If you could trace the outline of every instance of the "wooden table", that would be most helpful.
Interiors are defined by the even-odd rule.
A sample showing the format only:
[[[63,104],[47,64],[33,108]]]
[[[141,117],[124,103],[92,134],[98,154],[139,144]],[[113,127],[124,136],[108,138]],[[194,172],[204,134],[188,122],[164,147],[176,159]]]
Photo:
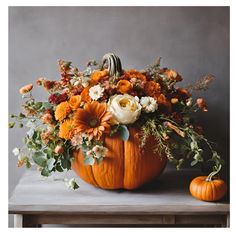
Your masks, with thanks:
[[[112,226],[165,227],[177,226],[184,227],[191,227],[195,226],[206,227],[229,227],[229,205],[227,197],[221,202],[213,203],[200,201],[193,198],[188,191],[189,181],[200,173],[194,170],[189,171],[185,170],[178,171],[174,170],[166,170],[160,178],[145,186],[138,190],[132,191],[118,190],[114,191],[98,189],[88,184],[77,178],[80,187],[77,191],[68,190],[63,181],[56,181],[51,177],[45,180],[37,171],[26,171],[24,175],[15,189],[9,201],[9,214],[14,214],[14,227],[39,227],[43,224],[56,224],[84,226]],[[67,177],[75,176],[73,172],[67,174]]]

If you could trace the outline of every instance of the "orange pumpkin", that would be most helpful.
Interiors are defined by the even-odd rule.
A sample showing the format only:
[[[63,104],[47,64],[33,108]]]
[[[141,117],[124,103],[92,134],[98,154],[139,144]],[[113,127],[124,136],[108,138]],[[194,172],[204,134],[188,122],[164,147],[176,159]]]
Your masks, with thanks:
[[[191,181],[189,189],[192,196],[200,200],[207,201],[215,201],[219,200],[224,197],[228,189],[226,184],[223,180],[218,178],[214,178],[209,180],[208,176],[198,176]]]
[[[106,156],[100,164],[95,164],[92,166],[83,164],[84,157],[82,151],[80,150],[74,153],[74,160],[72,163],[72,169],[85,181],[95,186],[105,189],[135,189],[159,176],[165,168],[167,160],[165,157],[160,157],[157,153],[153,153],[153,147],[155,144],[154,138],[150,137],[142,151],[139,148],[138,130],[131,128],[129,129],[130,135],[128,141],[124,141],[117,135],[110,137],[108,136],[104,137],[104,146],[108,148],[108,152]]]

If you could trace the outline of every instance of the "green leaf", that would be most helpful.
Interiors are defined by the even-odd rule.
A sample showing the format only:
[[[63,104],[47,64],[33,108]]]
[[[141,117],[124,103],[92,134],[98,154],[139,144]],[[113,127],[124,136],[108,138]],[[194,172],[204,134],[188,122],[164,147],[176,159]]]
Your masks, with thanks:
[[[54,166],[55,160],[54,158],[51,158],[47,160],[47,167],[50,172],[52,170]]]
[[[44,167],[41,172],[41,175],[47,177],[50,175],[50,172],[47,167]]]
[[[31,168],[31,164],[29,160],[28,159],[27,157],[26,162],[26,168],[29,168],[27,169]]]
[[[47,102],[43,102],[42,107],[46,109],[48,109],[52,107],[51,103]]]
[[[121,138],[125,141],[127,141],[129,138],[129,131],[126,125],[120,125],[118,129],[118,132]]]
[[[83,161],[85,165],[92,165],[96,162],[95,161],[93,157],[88,157],[84,158],[84,161]]]
[[[71,166],[71,164],[70,160],[64,159],[62,159],[61,162],[61,166],[65,169],[70,170]]]
[[[42,107],[43,103],[41,102],[37,102],[34,104],[34,108],[38,110],[39,109]]]
[[[47,163],[47,162],[46,158],[45,153],[41,152],[35,152],[32,156],[33,159],[36,164],[42,167],[45,167]]]
[[[59,163],[57,166],[56,164],[56,171],[61,172],[63,172],[63,170],[61,166],[60,165]]]
[[[9,128],[13,128],[15,126],[15,122],[9,122],[8,126]]]

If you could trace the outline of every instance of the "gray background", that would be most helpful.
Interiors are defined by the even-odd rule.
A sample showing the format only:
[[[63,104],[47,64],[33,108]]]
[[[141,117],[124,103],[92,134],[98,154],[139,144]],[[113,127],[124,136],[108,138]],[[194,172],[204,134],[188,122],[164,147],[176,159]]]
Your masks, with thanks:
[[[206,93],[200,92],[195,96],[203,96],[208,102],[209,112],[198,114],[199,120],[205,129],[206,136],[218,144],[217,149],[226,161],[226,166],[224,170],[224,175],[228,180],[229,150],[229,7],[223,7],[9,7],[9,113],[19,113],[22,100],[17,90],[23,85],[32,82],[42,75],[50,79],[58,79],[57,60],[61,58],[72,61],[82,69],[88,60],[93,58],[99,60],[106,52],[114,52],[121,58],[124,69],[134,67],[140,69],[151,63],[160,56],[163,58],[162,65],[175,69],[184,77],[183,85],[194,82],[206,73],[213,73],[217,78]],[[11,194],[24,170],[15,166],[17,161],[11,150],[16,146],[21,146],[23,137],[25,133],[24,129],[9,130],[9,194]],[[37,98],[46,99],[46,93],[39,87],[34,93]]]

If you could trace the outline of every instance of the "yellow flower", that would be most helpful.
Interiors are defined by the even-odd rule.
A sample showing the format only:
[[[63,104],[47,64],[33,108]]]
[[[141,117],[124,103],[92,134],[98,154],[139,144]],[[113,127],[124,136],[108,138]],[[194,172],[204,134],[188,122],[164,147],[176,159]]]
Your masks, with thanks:
[[[81,96],[79,95],[74,95],[76,96],[72,96],[69,101],[69,104],[72,109],[75,110],[80,107],[81,101]]]
[[[62,138],[66,139],[67,140],[72,138],[73,127],[73,123],[72,119],[68,119],[66,120],[62,123],[60,124],[59,133],[59,137]]]
[[[56,108],[55,115],[56,120],[62,121],[62,120],[66,118],[71,111],[71,109],[70,104],[66,101],[67,102],[63,102],[59,104]]]

